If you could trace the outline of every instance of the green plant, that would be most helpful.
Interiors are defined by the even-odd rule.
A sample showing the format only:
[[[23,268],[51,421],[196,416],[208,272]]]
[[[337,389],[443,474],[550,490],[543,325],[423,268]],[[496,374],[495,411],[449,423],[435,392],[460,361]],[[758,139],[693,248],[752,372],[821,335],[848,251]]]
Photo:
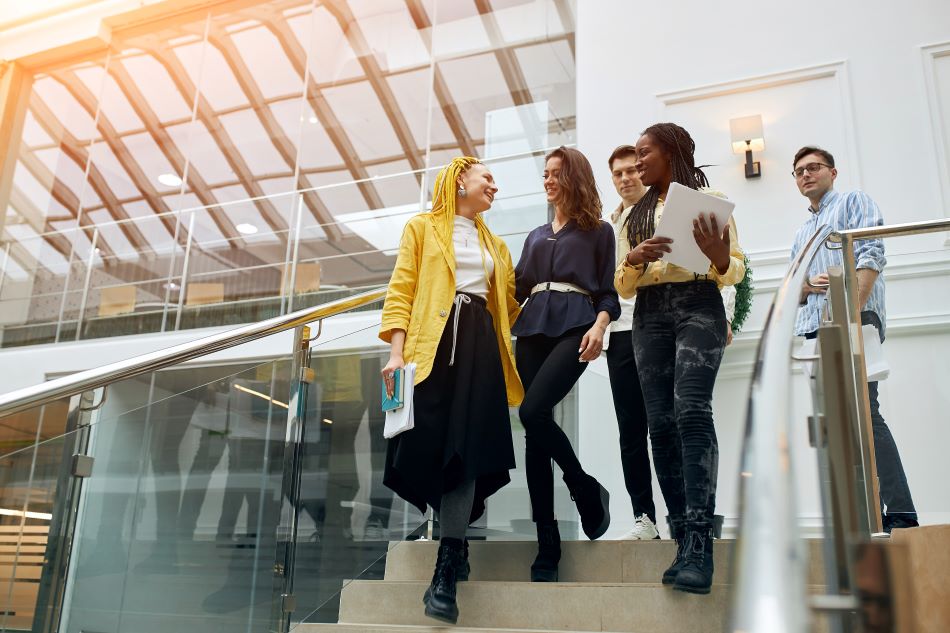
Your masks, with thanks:
[[[746,270],[744,278],[736,285],[735,309],[732,324],[733,333],[739,333],[744,323],[750,312],[753,299],[754,286],[753,281],[753,272],[748,257],[744,256],[744,261]]]

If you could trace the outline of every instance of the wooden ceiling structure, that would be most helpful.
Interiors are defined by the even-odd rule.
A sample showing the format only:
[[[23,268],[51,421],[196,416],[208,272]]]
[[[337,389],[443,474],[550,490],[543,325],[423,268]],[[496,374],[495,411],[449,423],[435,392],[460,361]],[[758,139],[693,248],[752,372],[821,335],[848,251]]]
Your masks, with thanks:
[[[254,251],[226,203],[243,199],[242,212],[258,219],[261,229],[285,245],[290,235],[292,210],[272,197],[275,187],[301,191],[308,224],[318,227],[329,253],[366,252],[374,248],[334,219],[339,212],[318,187],[332,181],[350,182],[363,210],[389,207],[379,175],[397,164],[406,173],[400,192],[420,186],[428,152],[478,155],[486,143],[484,128],[465,112],[498,105],[525,105],[545,98],[552,88],[527,71],[518,51],[546,46],[545,59],[557,59],[566,46],[572,87],[574,42],[573,9],[569,0],[275,0],[218,5],[201,17],[179,17],[114,35],[107,54],[53,67],[36,74],[9,200],[3,240],[10,243],[9,256],[26,271],[48,269],[53,258],[70,259],[105,217],[117,228],[95,242],[104,265],[146,266],[156,258],[156,240],[140,226],[144,208],[157,220],[167,242],[182,244],[187,237],[176,213],[182,208],[205,207],[212,239],[194,243],[223,262],[254,263]],[[448,134],[429,143],[411,123],[420,119],[394,87],[399,78],[422,77],[433,92],[430,127],[438,123]],[[451,22],[475,33],[473,44],[443,55],[433,48],[440,27]],[[371,94],[380,107],[367,108],[367,119],[391,131],[392,142],[365,137],[366,132],[346,104]],[[458,88],[484,80],[504,87],[506,94],[489,93],[474,99],[454,96]],[[506,19],[543,14],[545,27],[521,34]],[[485,76],[451,77],[449,63],[482,63]],[[264,75],[258,55],[265,55],[288,89],[275,95],[272,78]],[[411,44],[414,39],[425,54],[389,67],[388,61]],[[324,143],[320,164],[308,164],[301,159],[304,144]],[[179,190],[157,182],[156,164],[184,180]],[[558,113],[551,129],[573,129],[574,115],[572,110]],[[299,103],[300,125],[295,139],[286,112],[290,104]],[[338,59],[315,59],[327,45],[336,42]],[[43,250],[24,245],[24,232],[43,242]],[[196,50],[204,61],[202,69],[189,64]],[[174,115],[171,104],[185,104],[191,111]],[[156,85],[169,86],[163,99],[156,100]],[[239,138],[250,128],[263,131],[256,137]],[[250,114],[237,128],[227,121]],[[37,188],[45,189],[48,199],[44,205]],[[182,128],[189,133],[190,143],[182,143]],[[248,50],[254,40],[262,43],[259,50]],[[129,262],[130,248],[139,261]],[[101,77],[98,92],[92,78]],[[262,167],[264,155],[274,158]]]

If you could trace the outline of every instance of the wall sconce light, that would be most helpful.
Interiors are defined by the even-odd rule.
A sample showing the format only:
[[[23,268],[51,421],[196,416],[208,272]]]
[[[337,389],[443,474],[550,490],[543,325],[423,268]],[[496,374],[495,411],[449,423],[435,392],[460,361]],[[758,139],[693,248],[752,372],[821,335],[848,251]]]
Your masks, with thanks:
[[[753,162],[752,151],[764,151],[764,140],[762,118],[760,114],[732,119],[730,121],[730,128],[733,151],[736,154],[745,154],[745,178],[757,178],[761,176],[761,166],[759,161]]]

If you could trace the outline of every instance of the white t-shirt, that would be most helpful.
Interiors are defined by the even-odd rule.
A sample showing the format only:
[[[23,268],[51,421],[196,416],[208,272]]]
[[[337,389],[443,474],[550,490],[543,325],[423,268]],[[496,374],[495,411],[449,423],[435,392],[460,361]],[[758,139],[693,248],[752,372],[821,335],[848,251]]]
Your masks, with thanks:
[[[493,275],[494,269],[493,260],[488,250],[480,246],[478,234],[474,221],[457,214],[454,219],[453,241],[456,261],[455,286],[456,291],[477,295],[487,300],[489,287],[486,272],[489,277]]]

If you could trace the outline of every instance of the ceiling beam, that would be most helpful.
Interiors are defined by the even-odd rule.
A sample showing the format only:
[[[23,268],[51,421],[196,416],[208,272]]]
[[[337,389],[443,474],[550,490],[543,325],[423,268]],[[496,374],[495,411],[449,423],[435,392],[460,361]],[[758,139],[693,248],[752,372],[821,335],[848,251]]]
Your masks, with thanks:
[[[149,48],[157,60],[167,71],[186,102],[196,104],[197,118],[203,123],[224,156],[229,166],[242,182],[249,196],[257,198],[265,195],[248,165],[237,149],[235,144],[221,123],[208,101],[196,88],[183,65],[164,41]],[[269,198],[262,198],[254,201],[262,218],[275,233],[286,231],[289,225]],[[238,244],[242,249],[245,245],[228,217],[218,209],[209,209],[224,234],[230,242]]]
[[[358,60],[365,75],[382,106],[412,170],[422,170],[425,166],[421,153],[409,126],[376,58],[356,18],[345,1],[335,0],[326,0],[323,5],[336,19]],[[423,173],[417,173],[417,179],[421,180]]]
[[[15,185],[11,189],[9,202],[26,221],[36,233],[40,234],[51,247],[68,259],[70,255],[71,245],[68,240],[49,223],[48,219],[43,216],[43,212]],[[15,237],[14,242],[20,242]]]
[[[489,0],[473,0],[479,13],[493,48],[493,52],[500,67],[513,101],[518,106],[524,105],[534,102],[523,73],[514,51],[504,46],[504,39]]]
[[[299,43],[286,21],[268,14],[261,13],[259,18],[264,24],[277,38],[282,48],[299,76],[305,80],[306,98],[323,128],[349,171],[353,180],[360,181],[356,184],[370,209],[380,209],[385,207],[379,194],[372,183],[368,181],[370,176],[364,165],[360,162],[355,148],[345,133],[342,125],[314,80],[311,74],[307,72],[307,55],[305,50]]]
[[[208,41],[221,52],[236,78],[273,145],[291,171],[296,171],[298,150],[286,135],[283,129],[271,110],[265,98],[251,72],[233,41],[226,33],[216,28],[212,28]],[[313,186],[302,173],[298,173],[296,189],[305,190],[302,195],[305,203],[313,216],[320,223],[330,240],[339,240],[343,234],[334,222],[332,214],[315,192],[311,190]],[[260,189],[256,182],[252,182],[255,188]]]
[[[438,64],[434,67],[433,90],[445,118],[463,153],[468,156],[476,156],[476,146],[460,112],[452,97]],[[407,8],[416,27],[427,44],[431,56],[432,53],[431,21],[420,0],[405,0]]]

